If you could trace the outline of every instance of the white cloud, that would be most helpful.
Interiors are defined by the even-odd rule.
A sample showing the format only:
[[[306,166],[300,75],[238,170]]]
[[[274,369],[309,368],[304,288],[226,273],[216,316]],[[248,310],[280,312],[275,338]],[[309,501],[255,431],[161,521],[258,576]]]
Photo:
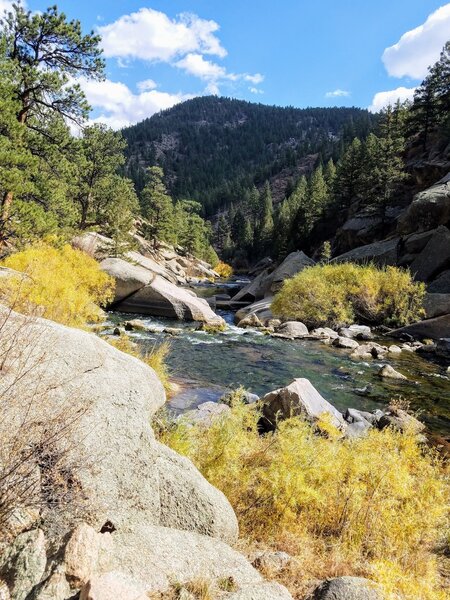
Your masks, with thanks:
[[[259,73],[253,74],[255,75],[245,74],[244,77],[245,81],[247,81],[256,85],[262,83],[264,80],[264,76]]]
[[[79,82],[91,106],[99,111],[100,115],[92,121],[106,124],[114,129],[118,129],[142,120],[164,109],[170,108],[176,104],[192,97],[191,95],[181,94],[172,94],[152,89],[134,95],[124,83],[107,80],[97,81],[82,79]]]
[[[398,100],[402,101],[408,100],[412,100],[414,94],[415,88],[400,87],[394,90],[381,92],[376,93],[368,110],[372,112],[378,112],[389,105],[393,105]]]
[[[256,94],[263,94],[264,92],[263,90],[255,87],[250,87],[249,90],[251,93]]]
[[[427,68],[436,62],[443,46],[450,37],[450,2],[429,15],[425,23],[403,34],[398,42],[392,46],[385,49],[382,59],[389,75],[396,77],[410,77],[417,80],[423,79],[427,73]]]
[[[215,21],[202,19],[192,14],[182,14],[171,20],[165,13],[149,8],[143,8],[129,15],[124,15],[111,24],[97,27],[102,39],[102,45],[106,57],[138,59],[169,62],[190,52],[199,52],[223,57],[227,54],[215,34],[220,27]]]
[[[187,56],[175,63],[175,66],[181,68],[190,74],[205,80],[215,80],[229,77],[228,76],[225,68],[210,61],[204,59],[202,55],[195,53],[189,53]]]
[[[146,79],[137,83],[137,87],[140,92],[156,89],[158,85],[154,80],[150,79]]]
[[[325,97],[328,98],[344,97],[348,97],[350,96],[350,92],[345,90],[339,89],[337,89],[333,91],[326,92]]]

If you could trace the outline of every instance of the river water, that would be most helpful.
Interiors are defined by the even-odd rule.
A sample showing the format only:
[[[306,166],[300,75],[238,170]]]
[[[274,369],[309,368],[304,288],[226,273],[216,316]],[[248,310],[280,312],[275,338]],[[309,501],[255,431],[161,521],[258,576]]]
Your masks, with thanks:
[[[382,380],[377,374],[381,364],[380,360],[356,361],[349,358],[348,351],[337,349],[312,340],[285,340],[268,336],[254,330],[242,330],[233,325],[232,312],[217,311],[227,322],[226,331],[214,334],[194,330],[191,324],[161,318],[115,313],[108,315],[111,328],[126,320],[138,318],[155,332],[130,332],[130,337],[144,349],[148,350],[165,339],[169,339],[171,347],[168,362],[172,378],[180,384],[180,391],[169,400],[170,408],[178,414],[208,400],[217,401],[225,391],[241,385],[259,395],[288,384],[296,377],[308,378],[326,399],[341,410],[351,407],[367,410],[386,407],[391,399],[400,397],[409,402],[411,407],[435,434],[450,437],[450,378],[446,371],[447,365],[426,359],[416,354],[404,351],[399,355],[389,355],[388,363],[408,377],[408,381]],[[180,328],[183,332],[170,337],[161,331],[166,327]]]

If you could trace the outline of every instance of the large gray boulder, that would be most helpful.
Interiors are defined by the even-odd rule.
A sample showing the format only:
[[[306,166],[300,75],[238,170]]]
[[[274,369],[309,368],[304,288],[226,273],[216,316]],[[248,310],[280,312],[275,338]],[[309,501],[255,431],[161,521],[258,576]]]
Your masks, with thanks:
[[[412,336],[418,339],[430,339],[437,340],[441,338],[450,337],[450,314],[424,320],[389,332],[393,337],[400,338],[407,336]]]
[[[395,238],[387,240],[379,241],[353,249],[332,259],[332,262],[354,262],[361,264],[372,262],[380,266],[390,265],[395,266],[398,260],[398,246],[400,238]]]
[[[163,444],[158,444],[158,455],[156,466],[159,478],[160,516],[160,524],[166,527],[192,531],[219,538],[233,544],[237,540],[238,532],[238,524],[236,515],[222,492],[215,488],[202,476],[189,459],[181,456]],[[224,405],[216,405],[224,408],[230,410]]]
[[[99,584],[99,578],[109,573],[121,573],[128,582],[133,581],[140,584],[145,592],[163,592],[169,589],[173,583],[183,584],[199,579],[211,581],[232,578],[238,588],[262,584],[262,577],[242,555],[221,541],[204,535],[163,527],[156,527],[143,523],[139,528],[125,531],[101,534],[91,529],[90,536],[83,532],[83,540],[90,538],[91,549],[85,548],[89,555],[89,573],[83,561],[83,542],[80,536],[80,529],[90,529],[83,523],[73,534],[76,543],[69,540],[64,557],[65,573],[69,576],[68,563],[72,565],[69,575],[78,582],[78,587],[82,586],[81,598],[89,598],[88,591]],[[78,558],[74,560],[72,556],[74,546],[78,546],[76,553]],[[75,568],[78,559],[80,570]]]
[[[450,294],[450,268],[441,273],[429,284],[427,289],[430,293],[445,294]]]
[[[450,293],[427,293],[424,299],[424,307],[426,314],[426,318],[432,318],[447,314],[450,314]]]
[[[179,287],[156,275],[144,286],[117,304],[117,308],[122,311],[127,312],[174,318],[181,320],[197,321],[219,326],[224,324],[223,319],[213,312],[206,300],[198,297],[192,291]]]
[[[96,336],[42,319],[34,319],[0,308],[1,329],[0,350],[4,359],[4,371],[0,383],[0,396],[3,400],[0,436],[4,441],[25,416],[30,423],[41,422],[53,423],[56,415],[67,428],[66,434],[57,439],[51,450],[57,455],[62,452],[61,469],[73,469],[76,464],[76,479],[80,500],[77,517],[85,517],[98,531],[107,523],[118,530],[142,524],[164,524],[207,533],[229,541],[237,539],[238,530],[234,514],[226,498],[206,481],[187,459],[180,459],[155,441],[150,422],[152,416],[165,400],[163,387],[153,370],[141,361],[116,349]],[[60,516],[60,531],[71,526],[72,515],[63,512]],[[170,486],[172,498],[169,506],[166,492],[161,490],[164,485]]]
[[[314,261],[301,251],[290,253],[279,266],[271,272],[267,269],[263,271],[251,282],[246,286],[232,298],[232,302],[247,301],[251,302],[271,296],[280,290],[284,281],[294,276],[305,268],[314,265]]]
[[[344,576],[324,581],[317,587],[307,600],[382,600],[382,595],[377,589],[376,584],[364,578]]]
[[[434,234],[422,251],[410,265],[411,272],[416,279],[422,281],[430,281],[441,271],[450,265],[450,231],[445,226],[439,226],[436,230]]]
[[[310,258],[302,251],[297,251],[289,254],[284,260],[279,267],[278,266],[269,277],[268,283],[269,288],[265,295],[272,295],[280,290],[284,281],[293,277],[307,267],[314,266],[315,261]]]
[[[240,309],[236,312],[235,317],[235,322],[238,323],[247,317],[254,315],[264,324],[273,318],[273,315],[271,311],[271,305],[274,297],[268,297],[261,300],[257,301],[246,307]]]
[[[278,420],[283,420],[298,416],[302,416],[311,422],[315,422],[325,413],[330,415],[332,423],[338,428],[345,429],[346,424],[342,414],[333,406],[321,396],[308,379],[303,378],[299,378],[294,380],[291,384],[268,393],[261,399],[263,419],[261,425],[268,430],[272,430],[276,428],[276,424]]]
[[[305,324],[299,321],[288,321],[283,323],[275,329],[277,337],[283,337],[289,339],[294,339],[303,338],[309,334],[308,329]]]
[[[408,233],[432,229],[441,225],[450,225],[450,173],[445,177],[429,188],[417,194],[403,215],[399,218],[398,228],[401,233]]]
[[[155,276],[151,271],[139,265],[135,265],[120,258],[106,258],[100,264],[101,269],[115,279],[115,289],[114,304],[122,301],[150,283]]]

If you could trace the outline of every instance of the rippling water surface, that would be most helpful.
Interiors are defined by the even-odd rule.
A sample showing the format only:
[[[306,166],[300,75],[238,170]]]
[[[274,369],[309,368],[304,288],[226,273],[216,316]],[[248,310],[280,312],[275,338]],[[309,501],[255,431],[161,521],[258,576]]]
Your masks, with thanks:
[[[290,383],[296,377],[307,377],[325,398],[341,410],[352,407],[369,410],[385,407],[391,397],[402,397],[410,402],[413,409],[421,412],[421,418],[436,433],[448,436],[450,432],[450,379],[446,372],[447,365],[432,362],[412,353],[404,352],[400,355],[389,355],[389,363],[408,377],[408,381],[382,380],[377,375],[381,362],[377,360],[364,362],[351,360],[347,351],[331,348],[317,341],[305,340],[288,341],[271,337],[258,332],[240,329],[233,325],[233,313],[217,311],[227,320],[227,329],[224,333],[212,334],[193,330],[191,325],[172,320],[117,313],[110,313],[110,324],[114,325],[128,319],[139,319],[157,332],[131,332],[131,337],[146,349],[169,337],[161,331],[166,327],[182,328],[180,335],[170,337],[171,349],[168,361],[172,376],[181,382],[181,390],[169,403],[174,412],[182,412],[207,400],[217,400],[225,390],[241,385],[259,395]]]

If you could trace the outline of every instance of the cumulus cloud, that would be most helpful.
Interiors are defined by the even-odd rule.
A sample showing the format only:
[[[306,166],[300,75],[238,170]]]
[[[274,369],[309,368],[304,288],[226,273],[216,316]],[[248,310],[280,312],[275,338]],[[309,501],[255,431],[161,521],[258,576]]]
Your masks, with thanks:
[[[350,92],[345,90],[339,89],[335,89],[337,90],[326,92],[325,97],[328,98],[346,97],[350,97]]]
[[[168,62],[191,52],[198,52],[223,57],[227,54],[216,35],[219,26],[215,21],[202,19],[196,15],[184,13],[171,20],[165,13],[149,8],[143,8],[138,11],[121,17],[111,24],[98,27],[98,31],[102,38],[102,45],[106,57],[137,59]]]
[[[385,49],[382,59],[389,75],[400,78],[407,77],[418,80],[423,79],[427,73],[427,68],[436,62],[442,48],[450,36],[450,2],[429,15],[424,23],[402,35],[398,42],[392,46]]]
[[[389,105],[395,104],[398,100],[402,101],[408,100],[412,100],[414,94],[415,88],[398,87],[397,89],[389,91],[380,92],[376,93],[372,101],[372,103],[369,107],[369,111],[374,112],[378,112]]]
[[[79,82],[91,106],[100,114],[92,121],[104,123],[116,130],[144,119],[164,109],[170,108],[176,104],[192,97],[186,94],[172,94],[152,89],[148,89],[134,95],[125,83],[111,81],[107,79],[103,81],[96,81],[81,79]]]
[[[226,82],[232,82],[245,81],[253,83],[261,83],[265,78],[259,73],[253,75],[246,73],[229,73],[226,68],[212,61],[206,60],[201,54],[195,53],[189,53],[183,58],[176,62],[175,66],[182,69],[189,74],[199,78],[207,82],[205,93],[215,95],[219,95],[220,91],[219,84]],[[252,91],[257,88],[253,87],[249,90],[254,93],[259,93]]]
[[[190,53],[182,59],[175,63],[175,66],[181,68],[190,74],[205,80],[215,80],[229,77],[225,68],[217,64],[207,60],[200,54],[194,53]]]
[[[253,94],[263,94],[264,92],[263,90],[255,87],[249,87],[249,91]]]

